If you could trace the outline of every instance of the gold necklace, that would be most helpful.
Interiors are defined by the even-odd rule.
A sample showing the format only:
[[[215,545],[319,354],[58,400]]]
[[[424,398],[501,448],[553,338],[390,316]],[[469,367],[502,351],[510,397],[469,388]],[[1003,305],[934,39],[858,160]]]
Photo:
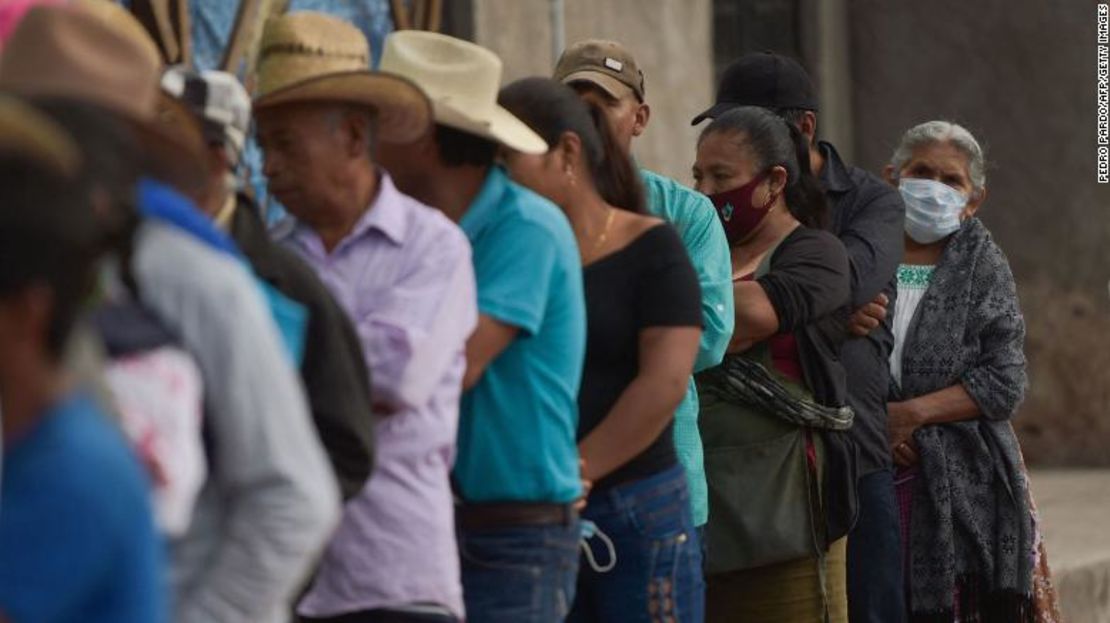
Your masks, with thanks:
[[[607,238],[607,235],[609,231],[615,215],[615,209],[609,206],[608,211],[608,215],[604,226],[593,246],[590,252],[591,257],[592,256],[597,253],[604,244]]]

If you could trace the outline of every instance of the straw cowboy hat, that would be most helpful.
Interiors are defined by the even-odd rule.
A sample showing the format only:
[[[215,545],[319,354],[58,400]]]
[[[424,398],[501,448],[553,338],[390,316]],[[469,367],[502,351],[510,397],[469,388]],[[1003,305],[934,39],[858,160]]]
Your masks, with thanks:
[[[66,132],[48,117],[31,106],[11,95],[0,95],[0,155],[24,158],[60,176],[73,176],[80,164],[80,155],[77,146]]]
[[[362,104],[375,109],[378,121],[378,138],[385,142],[406,143],[416,140],[427,131],[431,123],[431,107],[424,93],[411,82],[399,76],[371,71],[371,52],[365,37],[357,27],[340,19],[319,12],[298,11],[270,20],[267,24],[261,39],[254,110],[288,103],[335,102]]]
[[[32,9],[16,29],[0,57],[0,89],[33,100],[37,98],[57,98],[95,105],[125,122],[133,129],[148,164],[154,170],[173,174],[175,181],[191,184],[203,179],[205,172],[202,163],[203,143],[184,141],[167,128],[161,114],[173,101],[160,90],[161,63],[157,47],[139,23],[125,9],[105,0],[79,0],[72,5],[52,7],[43,6]]]
[[[432,101],[435,122],[495,141],[520,152],[534,154],[546,153],[548,147],[544,140],[516,117],[496,104],[502,73],[502,62],[496,54],[475,44],[441,34],[418,31],[397,31],[387,36],[380,69],[409,78],[423,89]]]

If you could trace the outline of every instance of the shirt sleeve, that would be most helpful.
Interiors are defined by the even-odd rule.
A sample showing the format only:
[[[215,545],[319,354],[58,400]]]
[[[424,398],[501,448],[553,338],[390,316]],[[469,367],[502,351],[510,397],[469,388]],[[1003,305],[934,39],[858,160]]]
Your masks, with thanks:
[[[297,373],[282,350],[276,326],[250,276],[236,260],[217,255],[180,233],[145,225],[137,244],[135,273],[143,300],[176,332],[196,358],[206,390],[207,419],[215,445],[211,479],[223,494],[224,515],[219,533],[199,536],[214,541],[203,569],[190,569],[197,582],[176,603],[176,621],[269,621],[280,605],[289,603],[339,518],[339,490],[312,422]]]
[[[530,334],[535,334],[543,324],[549,292],[558,264],[561,241],[539,223],[523,220],[513,220],[497,224],[493,230],[486,233],[492,239],[474,252],[474,266],[478,284],[478,307],[480,312]]]
[[[469,245],[460,231],[452,231],[450,236],[444,236],[426,249],[416,267],[406,273],[384,293],[385,300],[375,303],[373,313],[358,322],[361,338],[366,347],[367,363],[371,369],[375,400],[382,400],[393,405],[414,408],[425,405],[451,364],[463,356],[466,341],[477,324],[474,276]]]
[[[871,302],[891,284],[904,252],[904,222],[905,208],[898,190],[877,180],[871,180],[867,195],[855,209],[851,218],[838,234],[850,261],[851,308],[855,310]]]
[[[794,331],[839,309],[850,301],[848,258],[843,247],[832,234],[813,229],[797,228],[774,253],[769,272],[757,280],[766,293],[778,317],[781,331]]]
[[[715,366],[720,363],[726,351],[733,332],[735,319],[734,302],[731,278],[731,257],[728,243],[715,211],[707,198],[699,194],[690,194],[681,218],[683,222],[676,224],[696,273],[701,295],[702,321],[702,334],[694,369],[695,373]]]
[[[645,251],[651,259],[646,261],[640,276],[639,326],[643,328],[665,326],[692,326],[700,328],[702,324],[701,295],[694,269],[680,240],[672,227],[668,225],[660,225],[643,235],[652,237],[649,248]]]
[[[963,375],[961,381],[966,390],[978,405],[984,417],[990,420],[1006,420],[1013,416],[1022,402],[1027,386],[1026,361],[1023,348],[1025,333],[1025,324],[1019,305],[1015,282],[1005,256],[997,246],[990,242],[991,247],[980,261],[976,270],[975,287],[979,297],[968,319],[979,327],[979,357],[975,366]]]

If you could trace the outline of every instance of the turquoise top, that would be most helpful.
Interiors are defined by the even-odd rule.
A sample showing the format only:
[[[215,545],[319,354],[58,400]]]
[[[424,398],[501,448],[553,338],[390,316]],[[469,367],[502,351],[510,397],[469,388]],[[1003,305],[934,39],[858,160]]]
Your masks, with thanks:
[[[515,501],[566,503],[579,497],[581,488],[576,437],[578,419],[577,400],[585,352],[586,327],[582,272],[576,241],[567,218],[555,205],[509,180],[502,169],[494,167],[460,223],[472,246],[480,313],[520,329],[516,339],[489,364],[477,385],[463,395],[454,478],[462,498],[470,502]]]
[[[730,252],[724,232],[715,210],[707,197],[669,178],[641,168],[641,174],[646,192],[646,204],[649,212],[668,221],[676,228],[697,273],[702,296],[703,331],[694,370],[696,372],[716,366],[721,362],[731,337],[734,325],[734,302],[732,289]],[[699,406],[695,383],[691,377],[684,398],[675,412],[674,434],[677,454],[686,471],[695,526],[704,525],[708,519],[708,495],[704,469],[703,449],[698,427]]]

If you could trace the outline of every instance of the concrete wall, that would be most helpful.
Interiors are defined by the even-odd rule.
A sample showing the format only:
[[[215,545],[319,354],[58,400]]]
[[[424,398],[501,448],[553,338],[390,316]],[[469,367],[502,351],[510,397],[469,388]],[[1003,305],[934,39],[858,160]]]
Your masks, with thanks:
[[[927,3],[851,0],[850,7],[855,143],[858,164],[876,171],[886,162],[900,134],[915,123],[936,118],[952,119],[968,127],[988,149],[988,198],[980,213],[1008,255],[1017,277],[1028,326],[1027,354],[1030,359],[1031,390],[1017,426],[1029,459],[1053,463],[1110,463],[1110,335],[1110,305],[1106,296],[1110,273],[1110,186],[1096,184],[1095,151],[1096,1],[1045,2],[1034,0],[935,0]]]
[[[693,160],[696,131],[688,124],[691,118],[711,103],[713,91],[710,31],[711,0],[565,0],[566,43],[570,44],[580,39],[596,37],[619,40],[630,48],[645,75],[647,99],[652,108],[652,118],[645,135],[634,143],[634,151],[641,164],[687,183],[691,182],[689,170]],[[550,75],[556,59],[552,57],[552,35],[549,25],[549,2],[545,0],[473,0],[475,41],[499,53],[505,65],[505,82],[532,75]]]

